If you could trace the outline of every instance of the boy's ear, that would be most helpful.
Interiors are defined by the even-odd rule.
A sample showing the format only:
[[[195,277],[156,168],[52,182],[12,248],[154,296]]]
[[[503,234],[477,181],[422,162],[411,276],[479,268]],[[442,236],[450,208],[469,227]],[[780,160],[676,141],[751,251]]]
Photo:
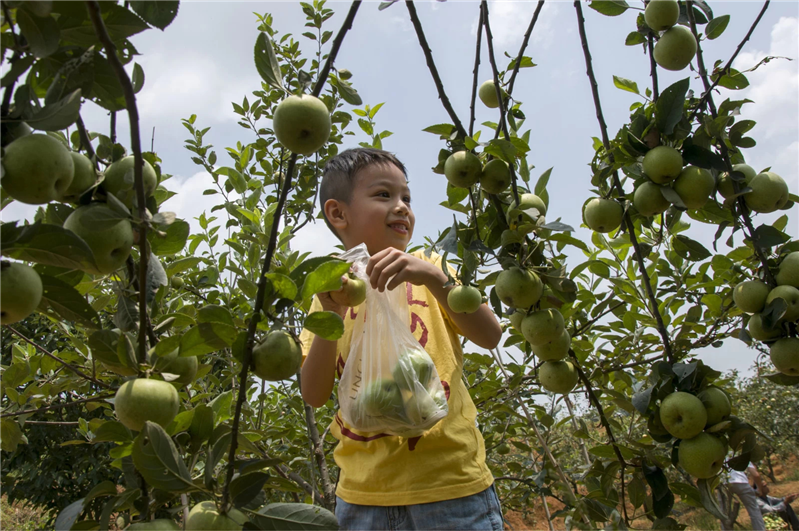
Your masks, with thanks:
[[[333,227],[339,230],[346,228],[348,223],[345,210],[347,205],[335,199],[328,199],[324,205],[324,213],[327,219]]]

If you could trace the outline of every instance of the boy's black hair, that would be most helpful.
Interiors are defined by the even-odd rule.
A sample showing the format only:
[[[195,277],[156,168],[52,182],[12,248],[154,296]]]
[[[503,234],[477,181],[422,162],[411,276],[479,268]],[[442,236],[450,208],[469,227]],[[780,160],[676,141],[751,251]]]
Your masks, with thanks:
[[[348,205],[352,197],[357,172],[371,165],[393,165],[401,170],[407,180],[407,171],[404,165],[394,154],[380,149],[370,148],[352,148],[341,152],[329,160],[325,165],[319,191],[321,207],[325,222],[332,232],[341,239],[324,212],[324,205],[328,199],[334,199]]]

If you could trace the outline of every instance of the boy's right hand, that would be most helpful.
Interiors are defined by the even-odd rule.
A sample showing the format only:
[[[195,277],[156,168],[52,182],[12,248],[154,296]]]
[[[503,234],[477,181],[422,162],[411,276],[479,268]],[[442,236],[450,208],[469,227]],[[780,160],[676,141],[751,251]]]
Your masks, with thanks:
[[[334,301],[330,294],[331,292],[322,292],[317,295],[324,310],[333,312],[344,318],[347,308],[346,306],[341,305]],[[339,292],[343,291],[343,286],[348,282],[348,278],[346,276],[342,276],[342,288],[334,291]]]

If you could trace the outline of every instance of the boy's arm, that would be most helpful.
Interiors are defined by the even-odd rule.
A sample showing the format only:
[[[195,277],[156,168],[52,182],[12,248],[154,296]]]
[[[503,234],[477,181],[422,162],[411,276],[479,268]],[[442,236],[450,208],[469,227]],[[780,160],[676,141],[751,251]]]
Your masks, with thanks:
[[[497,319],[486,304],[482,304],[478,310],[471,314],[459,314],[452,311],[447,302],[447,295],[454,286],[444,287],[448,279],[444,272],[433,264],[393,248],[387,248],[377,253],[370,258],[366,271],[373,288],[382,291],[386,289],[391,290],[401,283],[406,281],[416,285],[423,285],[429,289],[441,306],[469,340],[481,347],[488,349],[494,349],[500,341],[502,332]]]
[[[750,463],[747,470],[752,477],[758,489],[760,495],[765,496],[770,492],[770,490],[763,480],[763,479],[756,467],[751,463]]]
[[[337,341],[326,340],[315,335],[309,351],[301,367],[301,393],[304,400],[314,408],[322,407],[330,398],[334,385],[337,349]],[[347,309],[338,304],[331,298],[329,293],[319,293],[318,298],[324,310],[334,312],[343,318]],[[341,282],[346,283],[348,278],[343,277]]]

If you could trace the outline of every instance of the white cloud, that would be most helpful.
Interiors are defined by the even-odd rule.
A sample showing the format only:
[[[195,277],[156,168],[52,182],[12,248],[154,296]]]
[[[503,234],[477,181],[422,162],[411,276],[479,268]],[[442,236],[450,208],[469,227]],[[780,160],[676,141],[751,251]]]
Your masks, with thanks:
[[[489,3],[489,15],[493,39],[496,47],[495,54],[499,55],[506,50],[513,55],[517,53],[535,10],[538,2],[522,2],[496,1]],[[553,21],[560,7],[554,2],[547,2],[542,9],[530,38],[529,47],[536,46],[545,49],[552,44],[555,34],[553,26]],[[475,15],[471,30],[471,34],[476,36],[478,24],[478,15]],[[531,54],[528,47],[527,55]]]

